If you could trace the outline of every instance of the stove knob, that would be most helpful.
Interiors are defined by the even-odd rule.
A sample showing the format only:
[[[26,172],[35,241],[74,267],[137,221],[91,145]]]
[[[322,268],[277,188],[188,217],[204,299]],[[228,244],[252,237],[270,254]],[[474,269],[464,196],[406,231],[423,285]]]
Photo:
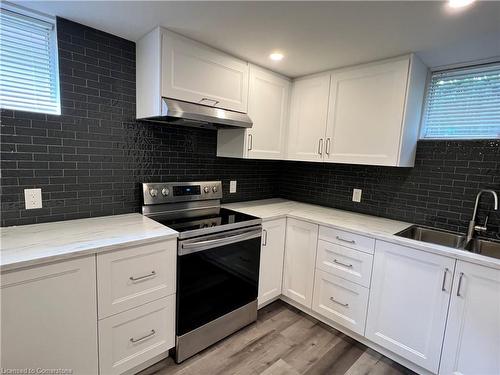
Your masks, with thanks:
[[[154,188],[152,188],[152,190],[151,188],[149,192],[151,196],[152,197],[156,197],[158,193],[158,190]]]
[[[206,186],[203,188],[204,192],[205,193],[209,193],[209,188],[210,187]]]
[[[216,193],[218,189],[216,188],[218,187],[214,186],[213,185],[212,190],[215,194]]]
[[[169,190],[167,187],[164,187],[161,192],[163,196],[168,196],[170,191]]]

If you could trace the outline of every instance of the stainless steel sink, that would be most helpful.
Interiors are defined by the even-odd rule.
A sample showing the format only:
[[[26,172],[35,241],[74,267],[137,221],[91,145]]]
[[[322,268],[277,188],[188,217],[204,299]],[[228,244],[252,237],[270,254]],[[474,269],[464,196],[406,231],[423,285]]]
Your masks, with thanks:
[[[443,230],[435,229],[414,225],[400,232],[396,233],[397,236],[413,239],[419,241],[425,242],[457,248],[460,248],[463,244],[466,238],[466,236],[462,234]]]
[[[464,250],[483,255],[495,258],[500,259],[500,242],[489,240],[478,238],[474,238],[467,243],[464,247]]]
[[[414,225],[395,234],[398,236],[408,238],[419,241],[442,245],[479,254],[486,256],[500,259],[500,241],[491,240],[482,238],[474,238],[467,242],[466,241],[466,235],[448,231]]]

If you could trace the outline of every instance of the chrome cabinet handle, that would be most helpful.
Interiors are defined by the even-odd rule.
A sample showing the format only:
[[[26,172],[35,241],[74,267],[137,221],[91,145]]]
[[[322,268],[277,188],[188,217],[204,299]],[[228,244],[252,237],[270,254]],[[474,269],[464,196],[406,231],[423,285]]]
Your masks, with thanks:
[[[339,236],[336,236],[336,239],[340,241],[352,244],[355,244],[356,241],[354,240],[348,240],[343,238]]]
[[[334,259],[333,262],[340,265],[350,268],[354,267],[353,266],[352,264],[348,264],[337,261],[337,259]]]
[[[330,145],[331,141],[330,138],[327,138],[326,141],[326,148],[325,146],[326,151],[325,151],[327,155],[330,155]]]
[[[248,134],[248,145],[247,149],[248,151],[252,150],[253,146],[253,136],[252,134]]]
[[[442,286],[441,290],[444,291],[446,291],[446,286],[445,288],[446,284],[447,274],[449,270],[448,268],[445,268],[443,277]]]
[[[321,138],[319,139],[318,150],[318,154],[321,155],[322,155],[323,151],[323,138]]]
[[[267,230],[265,229],[263,229],[264,238],[263,239],[263,244],[261,245],[266,246],[267,246]]]
[[[212,106],[216,106],[219,102],[219,101],[209,98],[203,98],[198,102],[201,104],[203,104],[201,103],[205,101],[209,101],[213,102]]]
[[[128,278],[132,281],[137,281],[152,277],[156,276],[156,272],[154,270],[149,274],[137,277],[131,276]]]
[[[460,272],[459,280],[456,294],[459,298],[460,297],[462,296],[460,292],[461,291],[462,281],[464,274],[463,272]]]
[[[338,304],[344,307],[349,307],[349,304],[347,303],[342,303],[336,300],[332,297],[328,298],[333,302]]]
[[[130,342],[135,343],[145,340],[147,338],[151,337],[156,334],[156,332],[153,328],[149,333],[141,337],[136,339],[132,337],[130,338]]]

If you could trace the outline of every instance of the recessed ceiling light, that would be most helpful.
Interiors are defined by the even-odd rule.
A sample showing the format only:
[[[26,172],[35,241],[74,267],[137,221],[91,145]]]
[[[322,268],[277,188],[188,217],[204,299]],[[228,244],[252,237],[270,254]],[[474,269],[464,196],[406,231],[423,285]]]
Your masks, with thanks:
[[[269,58],[274,61],[279,61],[283,59],[284,57],[283,53],[275,52],[270,54]]]
[[[450,7],[453,8],[460,8],[465,7],[473,3],[476,0],[449,0],[448,2]]]

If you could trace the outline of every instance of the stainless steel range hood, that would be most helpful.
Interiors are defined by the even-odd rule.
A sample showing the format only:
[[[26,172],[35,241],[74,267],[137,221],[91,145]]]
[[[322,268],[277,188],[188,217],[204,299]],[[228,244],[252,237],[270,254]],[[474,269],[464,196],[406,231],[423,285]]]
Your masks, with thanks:
[[[162,98],[161,116],[146,118],[145,120],[172,124],[182,126],[198,127],[211,129],[224,128],[247,128],[252,127],[252,121],[249,116],[243,113],[183,101],[166,98]]]

